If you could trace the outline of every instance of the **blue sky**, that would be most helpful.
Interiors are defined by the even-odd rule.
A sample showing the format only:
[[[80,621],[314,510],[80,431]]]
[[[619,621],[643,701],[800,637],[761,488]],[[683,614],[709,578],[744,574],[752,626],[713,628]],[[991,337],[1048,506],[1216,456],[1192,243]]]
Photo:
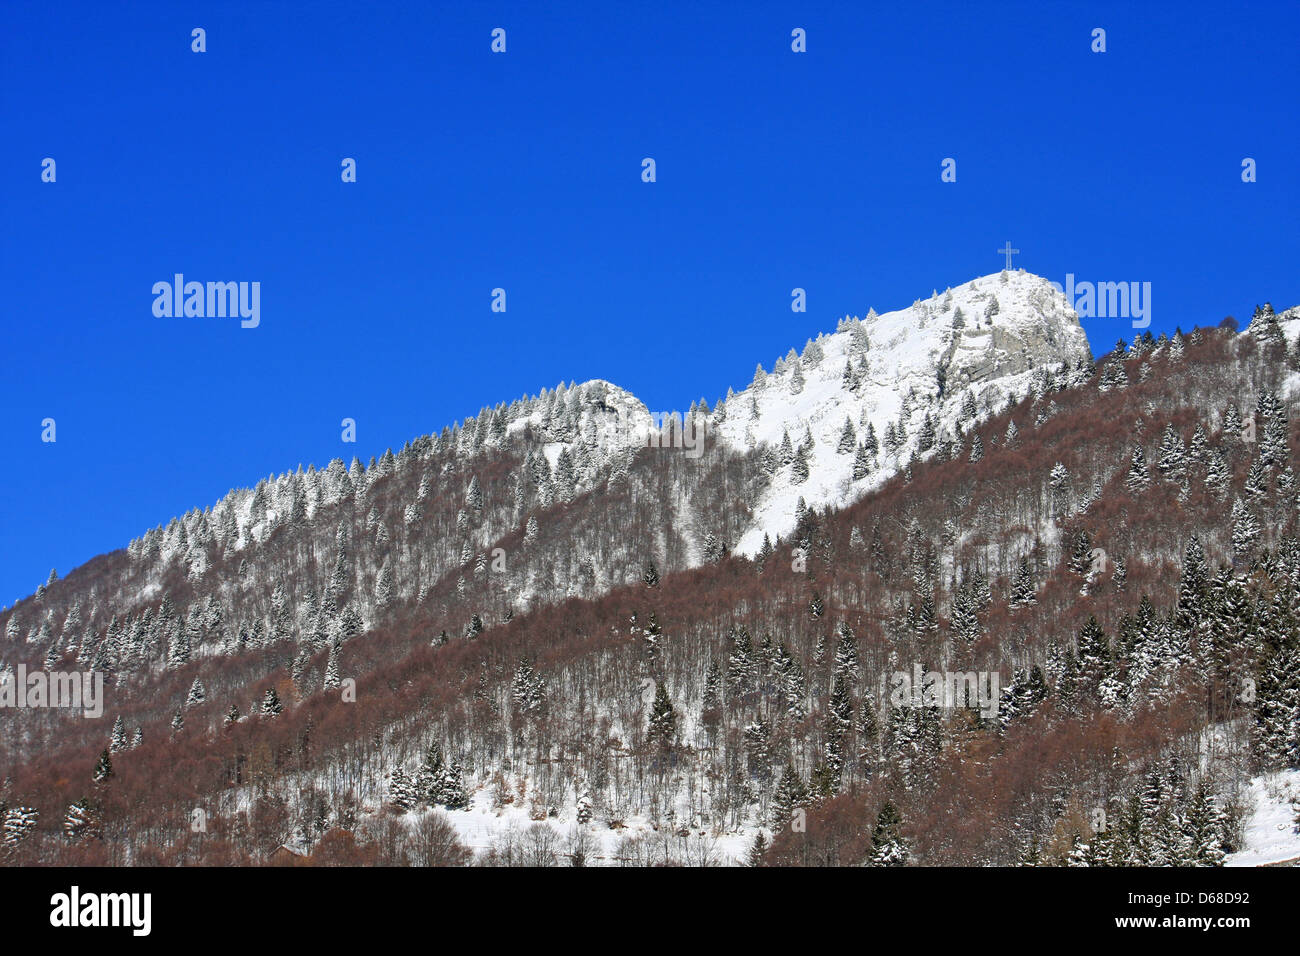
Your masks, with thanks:
[[[7,307],[0,435],[10,455],[0,485],[0,605],[183,511],[298,464],[370,456],[493,404],[569,380],[608,378],[664,411],[718,395],[845,315],[891,309],[1001,267],[1004,241],[1022,250],[1015,264],[1050,278],[1152,282],[1153,332],[1248,316],[1255,302],[1300,303],[1296,4],[988,4],[410,3],[54,4],[8,0],[0,10],[0,215],[0,273]],[[194,280],[261,282],[261,321],[154,317],[152,285],[179,272]],[[1126,319],[1084,321],[1095,352],[1133,333]],[[791,288],[807,289],[807,313],[790,312]],[[340,182],[342,158],[357,159],[357,183]],[[342,418],[357,420],[357,444],[341,443]],[[957,183],[939,181],[943,158],[957,159]],[[489,311],[494,287],[507,289],[507,313]],[[206,29],[207,53],[190,52],[192,28]],[[1242,158],[1257,160],[1258,182],[1241,182]],[[657,183],[641,182],[642,158],[657,160]],[[506,29],[507,53],[489,51],[494,27]],[[1092,28],[1107,30],[1107,52],[1090,51]],[[790,51],[793,28],[807,30],[807,53]],[[40,181],[44,157],[56,159],[57,182]],[[57,442],[41,442],[41,421],[56,419]]]

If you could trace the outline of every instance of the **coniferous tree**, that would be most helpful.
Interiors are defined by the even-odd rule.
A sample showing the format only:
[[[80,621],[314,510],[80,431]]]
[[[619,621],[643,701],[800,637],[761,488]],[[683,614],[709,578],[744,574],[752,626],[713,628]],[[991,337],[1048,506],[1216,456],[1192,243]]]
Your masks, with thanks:
[[[821,618],[825,609],[823,599],[816,589],[814,589],[808,607],[810,617],[814,620]]]
[[[787,764],[772,799],[771,810],[771,829],[775,832],[780,831],[790,824],[795,813],[806,805],[808,800],[808,790],[791,762]]]
[[[843,675],[837,674],[833,679],[825,720],[824,761],[825,771],[825,782],[820,789],[827,795],[839,790],[846,761],[846,746],[852,726],[853,706],[847,680]]]
[[[676,714],[669,698],[666,686],[661,682],[656,682],[656,692],[648,722],[647,735],[650,742],[663,752],[671,749],[675,741],[677,721]]]
[[[725,553],[725,547],[719,543],[716,535],[711,530],[707,535],[703,550],[703,557],[706,562],[713,563],[721,559]]]
[[[535,716],[541,713],[545,700],[544,684],[542,678],[535,670],[531,661],[527,658],[521,658],[517,666],[511,689],[511,694],[516,712],[525,716]]]
[[[1157,462],[1157,468],[1163,478],[1170,481],[1180,481],[1184,475],[1186,463],[1186,450],[1181,438],[1175,431],[1172,425],[1167,425],[1162,435]]]
[[[389,793],[390,803],[400,811],[404,813],[413,809],[419,802],[415,789],[406,772],[401,766],[396,766],[390,774]]]
[[[1300,767],[1300,642],[1293,635],[1266,648],[1257,685],[1253,716],[1252,749],[1256,764],[1263,770],[1275,770],[1291,767]]]
[[[846,417],[837,448],[837,454],[850,454],[854,452],[857,447],[857,436],[850,417]]]
[[[39,810],[25,806],[17,806],[4,809],[2,814],[3,822],[0,826],[0,843],[7,851],[12,852],[29,837],[36,827],[40,816]]]
[[[454,758],[448,761],[437,799],[438,803],[449,810],[466,809],[469,805],[469,799],[464,785],[462,768],[457,760]]]
[[[331,642],[327,660],[326,672],[324,680],[324,689],[330,689],[338,688],[341,684],[338,655],[339,651],[338,641]]]
[[[1149,486],[1150,482],[1150,476],[1146,463],[1145,454],[1140,444],[1136,445],[1132,454],[1130,469],[1125,480],[1126,487],[1132,492],[1136,493]]]
[[[1227,825],[1227,816],[1215,803],[1212,792],[1207,781],[1202,779],[1194,790],[1182,822],[1182,834],[1187,851],[1185,864],[1200,867],[1221,867],[1226,857],[1225,836]]]
[[[1069,568],[1071,572],[1086,579],[1092,571],[1092,544],[1091,539],[1085,528],[1080,528],[1075,534],[1069,561]]]
[[[376,586],[376,606],[380,608],[386,608],[392,603],[394,595],[394,585],[392,569],[387,558],[381,567]]]
[[[1234,556],[1242,557],[1249,554],[1253,549],[1260,533],[1260,527],[1256,518],[1239,496],[1234,503],[1231,517],[1232,527],[1232,544]]]
[[[127,741],[124,722],[122,717],[119,713],[114,722],[110,738],[110,744],[109,749],[111,753],[119,752],[127,749]]]
[[[96,763],[92,773],[92,780],[96,783],[104,783],[114,775],[114,771],[108,749],[104,749],[101,753]]]
[[[949,619],[949,627],[955,642],[964,649],[970,648],[980,637],[980,627],[976,611],[976,602],[968,586],[962,585],[954,594],[951,613]]]
[[[438,803],[444,781],[446,766],[440,745],[436,741],[429,744],[422,763],[414,778],[413,785],[419,801],[432,805]]]
[[[103,838],[102,816],[98,804],[84,797],[69,805],[62,827],[70,843],[76,844],[84,840]]]
[[[727,666],[727,683],[730,693],[735,697],[744,697],[752,692],[757,675],[757,668],[750,635],[744,627],[740,626],[732,630],[732,647]]]
[[[928,411],[923,417],[920,431],[918,437],[918,451],[923,453],[933,448],[936,440],[936,434],[934,422]]]
[[[854,463],[852,473],[853,480],[859,480],[868,476],[871,471],[871,458],[864,445],[858,445],[856,450]]]
[[[706,723],[711,719],[707,716],[719,710],[721,703],[722,674],[721,669],[716,658],[711,658],[706,676],[701,706]]]
[[[262,699],[260,711],[263,716],[270,717],[275,717],[279,715],[283,712],[283,706],[277,692],[274,687],[269,687],[266,691]]]
[[[183,624],[177,623],[169,647],[167,664],[168,668],[178,668],[189,662],[191,650],[188,632]]]
[[[909,857],[908,845],[901,835],[902,820],[897,808],[892,802],[886,800],[877,815],[877,819],[871,834],[871,849],[867,865],[878,866],[902,866],[907,864]]]
[[[879,454],[880,448],[874,426],[871,422],[868,422],[866,434],[863,441],[863,445],[874,467],[875,462]]]
[[[791,482],[796,485],[802,484],[807,481],[810,476],[810,471],[807,459],[807,453],[804,446],[801,445],[795,453],[791,466]]]
[[[1268,490],[1267,471],[1262,458],[1256,458],[1249,470],[1245,485],[1245,491],[1248,498],[1257,502],[1265,496]]]
[[[1032,573],[1029,566],[1027,557],[1022,556],[1017,567],[1009,597],[1008,606],[1012,608],[1018,608],[1036,603],[1036,591]]]

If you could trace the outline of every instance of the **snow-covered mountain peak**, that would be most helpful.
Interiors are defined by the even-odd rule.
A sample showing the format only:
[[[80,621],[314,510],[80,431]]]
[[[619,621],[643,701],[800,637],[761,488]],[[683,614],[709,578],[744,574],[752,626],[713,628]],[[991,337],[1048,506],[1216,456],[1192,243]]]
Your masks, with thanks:
[[[1091,352],[1076,313],[1049,280],[1024,272],[1003,272],[980,277],[896,311],[842,319],[835,334],[819,336],[800,356],[789,354],[770,371],[759,370],[749,388],[731,396],[711,417],[712,434],[738,448],[770,447],[776,456],[772,485],[755,507],[755,523],[736,546],[744,554],[756,553],[764,537],[788,534],[794,527],[798,498],[811,507],[845,504],[888,478],[914,455],[942,453],[945,440],[955,440],[959,429],[1001,407],[1011,393],[1024,394],[1036,374],[1091,360]]]
[[[514,419],[509,426],[512,432],[528,425],[538,430],[549,442],[559,444],[581,443],[607,450],[624,446],[644,443],[653,426],[651,414],[643,403],[629,392],[605,380],[593,379],[578,385],[559,386],[532,403],[526,413]]]

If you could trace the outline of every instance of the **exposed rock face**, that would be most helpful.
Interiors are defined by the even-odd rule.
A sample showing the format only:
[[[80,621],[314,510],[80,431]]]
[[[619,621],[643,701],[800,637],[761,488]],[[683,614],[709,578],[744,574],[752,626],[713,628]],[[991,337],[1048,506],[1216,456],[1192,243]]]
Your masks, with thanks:
[[[1027,274],[1015,274],[1004,284],[995,276],[984,277],[957,291],[964,292],[972,285],[976,290],[969,297],[972,303],[985,309],[996,297],[1000,307],[991,324],[974,330],[960,332],[954,345],[967,348],[965,339],[982,340],[982,354],[968,357],[956,370],[967,384],[978,384],[1000,376],[1018,374],[1042,365],[1090,359],[1091,353],[1077,315],[1061,293],[1057,292],[1045,279]]]
[[[579,431],[585,441],[594,441],[603,447],[642,444],[653,428],[652,418],[646,406],[632,394],[604,380],[590,380],[578,388],[578,408]]]

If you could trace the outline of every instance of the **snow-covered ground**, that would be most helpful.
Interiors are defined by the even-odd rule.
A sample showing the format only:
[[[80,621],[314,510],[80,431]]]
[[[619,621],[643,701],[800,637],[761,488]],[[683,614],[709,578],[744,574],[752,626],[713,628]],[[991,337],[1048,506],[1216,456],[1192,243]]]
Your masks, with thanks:
[[[1254,810],[1245,822],[1246,848],[1229,856],[1225,862],[1225,866],[1257,866],[1300,858],[1300,835],[1296,824],[1297,808],[1300,804],[1300,770],[1289,770],[1254,778],[1251,782],[1250,797]]]
[[[662,863],[665,855],[677,862],[687,862],[697,865],[706,860],[713,865],[738,865],[746,859],[757,829],[747,828],[733,832],[716,833],[707,828],[693,827],[684,837],[662,824],[657,831],[644,817],[629,817],[618,829],[612,829],[607,821],[596,818],[584,825],[577,823],[575,809],[571,806],[557,815],[539,821],[532,818],[527,807],[514,803],[496,808],[488,787],[472,794],[470,807],[464,811],[424,810],[443,814],[456,830],[459,840],[477,856],[486,853],[512,835],[515,843],[526,842],[526,831],[539,824],[553,830],[556,863],[567,866],[575,830],[583,830],[589,841],[585,851],[587,865],[620,865],[628,851],[624,841],[630,839],[643,841],[643,847],[638,859]],[[413,822],[420,815],[418,810],[406,818]]]

